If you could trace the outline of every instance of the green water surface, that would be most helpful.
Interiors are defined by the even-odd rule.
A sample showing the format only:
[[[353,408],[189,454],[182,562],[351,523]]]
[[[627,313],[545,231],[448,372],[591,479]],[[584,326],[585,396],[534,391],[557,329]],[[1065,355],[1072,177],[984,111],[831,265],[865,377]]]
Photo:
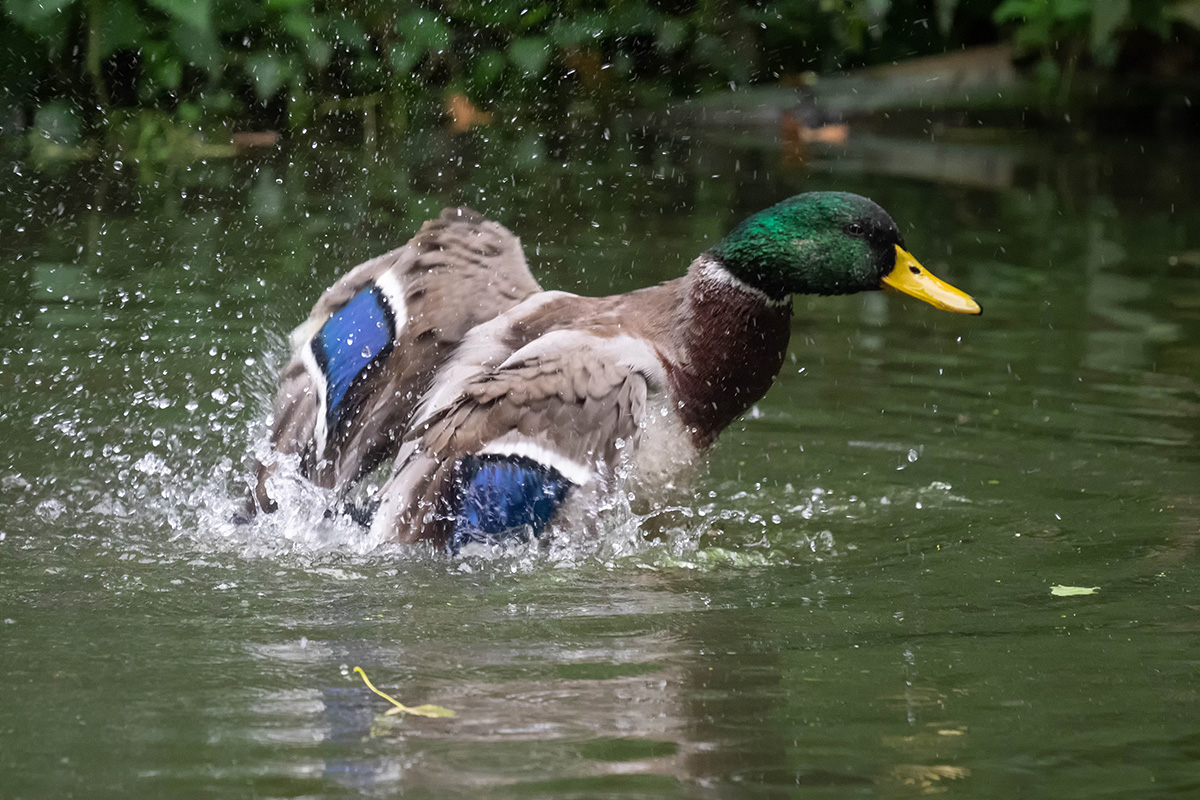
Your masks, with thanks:
[[[806,154],[782,151],[773,132],[659,134],[628,124],[566,134],[497,128],[460,137],[425,133],[372,153],[295,142],[268,156],[181,166],[0,164],[0,511],[0,795],[6,798],[125,797],[906,797],[932,793],[969,798],[1200,797],[1200,454],[1200,148],[1162,140],[1044,142],[1031,133],[1013,143],[852,140],[846,148]],[[353,524],[322,520],[319,497],[249,529],[228,523],[291,330],[325,286],[354,263],[400,244],[443,205],[466,202],[514,229],[544,287],[607,294],[670,278],[745,215],[800,191],[837,188],[870,195],[893,213],[918,259],[984,304],[982,318],[962,318],[889,295],[797,300],[790,358],[770,395],[725,433],[694,496],[650,542],[629,519],[592,548],[537,550],[457,561],[419,547],[366,551]],[[457,711],[455,719],[399,718],[350,671],[357,666],[406,704],[437,703]],[[1053,585],[1100,587],[1093,595],[1055,597]]]

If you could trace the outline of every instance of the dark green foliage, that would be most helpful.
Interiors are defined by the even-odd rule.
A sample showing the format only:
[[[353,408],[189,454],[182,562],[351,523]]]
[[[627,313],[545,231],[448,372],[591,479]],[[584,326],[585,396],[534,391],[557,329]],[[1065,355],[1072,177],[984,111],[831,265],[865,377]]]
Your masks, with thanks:
[[[7,44],[0,66],[11,77],[7,100],[31,113],[47,101],[66,101],[86,120],[108,122],[113,108],[162,109],[179,122],[239,120],[238,127],[297,127],[328,113],[382,111],[386,120],[401,120],[431,98],[436,109],[448,92],[462,93],[484,108],[506,104],[554,112],[577,105],[591,109],[636,101],[643,88],[654,82],[677,94],[733,76],[750,78],[749,61],[732,57],[723,43],[727,33],[750,25],[719,3],[667,9],[641,2],[598,4],[506,0],[417,3],[306,2],[302,0],[4,0],[2,22]]]
[[[46,141],[64,147],[95,132],[136,153],[148,141],[193,136],[224,142],[234,130],[297,130],[320,126],[357,135],[441,114],[450,95],[467,96],[474,107],[505,116],[558,118],[566,113],[605,115],[621,107],[688,95],[734,82],[773,81],[804,70],[827,70],[887,62],[1010,36],[1018,47],[1039,58],[1050,79],[1083,54],[1102,66],[1114,63],[1125,37],[1135,32],[1167,37],[1175,23],[1200,19],[1200,0],[760,0],[746,4],[723,0],[460,0],[380,2],[345,0],[2,0],[0,122],[6,130],[30,126]]]
[[[1127,40],[1134,34],[1148,35],[1159,41],[1171,39],[1173,25],[1194,29],[1200,25],[1200,0],[1004,0],[994,11],[994,20],[1010,29],[1017,55],[1034,58],[1037,78],[1046,92],[1064,95],[1070,90],[1075,71],[1083,61],[1101,68],[1112,68],[1117,61]]]

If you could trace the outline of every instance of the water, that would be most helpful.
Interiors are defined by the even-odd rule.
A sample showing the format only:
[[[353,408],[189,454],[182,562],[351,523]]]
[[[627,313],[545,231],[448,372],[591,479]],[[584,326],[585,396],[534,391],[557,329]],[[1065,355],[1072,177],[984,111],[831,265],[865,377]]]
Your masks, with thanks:
[[[0,323],[0,497],[0,773],[5,797],[140,796],[889,797],[1180,797],[1200,794],[1200,599],[1197,595],[1200,290],[1200,166],[1194,145],[1159,141],[993,143],[860,140],[846,151],[782,152],[771,136],[693,132],[660,138],[633,127],[563,136],[494,131],[456,139],[430,133],[379,154],[295,145],[287,154],[157,169],[3,164]],[[725,433],[692,503],[654,520],[623,519],[602,543],[455,562],[418,547],[367,551],[353,525],[321,519],[319,500],[301,488],[295,508],[249,531],[228,524],[290,330],[340,270],[402,241],[444,204],[466,202],[509,224],[522,238],[542,285],[590,293],[621,291],[671,277],[741,217],[795,192],[829,187],[870,194],[900,221],[910,249],[933,271],[982,300],[985,316],[965,319],[886,295],[798,301],[789,363],[769,396]],[[437,703],[458,712],[451,720],[392,717],[351,671],[356,666],[406,704]],[[1053,597],[1054,584],[1100,588],[1093,596]]]

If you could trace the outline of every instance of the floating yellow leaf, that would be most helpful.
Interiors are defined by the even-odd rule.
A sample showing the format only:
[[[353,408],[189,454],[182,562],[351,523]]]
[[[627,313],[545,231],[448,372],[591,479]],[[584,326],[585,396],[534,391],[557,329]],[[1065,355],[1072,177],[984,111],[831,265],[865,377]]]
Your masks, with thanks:
[[[950,765],[899,765],[892,767],[891,772],[902,784],[919,787],[924,794],[942,793],[945,789],[944,785],[939,785],[941,781],[948,781],[961,780],[970,776],[972,771],[968,768]]]
[[[1052,595],[1061,597],[1091,595],[1097,593],[1101,587],[1088,587],[1057,585],[1053,585],[1050,590]]]
[[[353,671],[359,674],[366,686],[374,693],[392,703],[396,707],[384,713],[388,715],[402,713],[426,717],[439,718],[455,717],[457,713],[452,710],[432,704],[427,704],[414,707],[407,706],[385,693],[376,688],[372,683],[361,667],[355,666]]]
[[[456,712],[447,708],[432,704],[425,704],[415,707],[399,707],[391,709],[384,714],[387,715],[405,713],[433,718],[448,718],[456,716]]]

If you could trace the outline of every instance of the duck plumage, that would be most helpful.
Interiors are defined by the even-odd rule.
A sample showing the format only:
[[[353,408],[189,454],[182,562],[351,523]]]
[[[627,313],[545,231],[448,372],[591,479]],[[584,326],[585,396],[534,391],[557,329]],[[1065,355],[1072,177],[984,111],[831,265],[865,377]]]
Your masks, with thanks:
[[[783,279],[759,280],[766,266],[726,242],[697,258],[681,278],[622,295],[594,298],[541,289],[529,270],[518,239],[503,227],[466,208],[453,208],[426,224],[405,246],[355,267],[321,296],[308,319],[291,336],[293,355],[284,369],[269,434],[276,453],[297,455],[305,477],[342,495],[382,463],[393,462],[370,527],[378,539],[405,542],[431,540],[456,551],[467,542],[495,542],[512,535],[541,534],[548,526],[589,524],[617,487],[649,498],[677,486],[725,427],[765,394],[783,363],[789,337],[792,285]],[[827,287],[816,267],[793,281],[802,290],[833,294],[875,288],[897,279],[926,280],[901,244],[890,217],[862,197],[828,194],[845,239],[795,238],[786,221],[780,229],[802,253],[810,241],[825,261],[842,258],[834,244],[852,253],[844,270],[830,274]],[[272,457],[257,465],[252,500],[259,509],[274,510],[269,481],[280,461]],[[951,310],[979,313],[970,298],[928,276],[952,295],[935,303]],[[771,218],[766,227],[743,224],[752,236],[774,235]],[[862,219],[870,229],[862,235],[846,220]],[[850,211],[837,210],[843,196]]]
[[[396,453],[402,435],[440,367],[471,330],[542,290],[530,273],[518,240],[506,229],[467,209],[452,209],[424,225],[418,234],[402,247],[356,266],[322,294],[306,321],[291,334],[292,357],[283,370],[270,430],[270,442],[279,453],[299,455],[303,474],[324,488],[346,488]],[[345,319],[333,338],[342,344],[342,353],[324,352],[322,333],[357,299],[357,316]],[[256,471],[256,497],[267,511],[275,507],[264,486],[275,465],[259,465]]]

